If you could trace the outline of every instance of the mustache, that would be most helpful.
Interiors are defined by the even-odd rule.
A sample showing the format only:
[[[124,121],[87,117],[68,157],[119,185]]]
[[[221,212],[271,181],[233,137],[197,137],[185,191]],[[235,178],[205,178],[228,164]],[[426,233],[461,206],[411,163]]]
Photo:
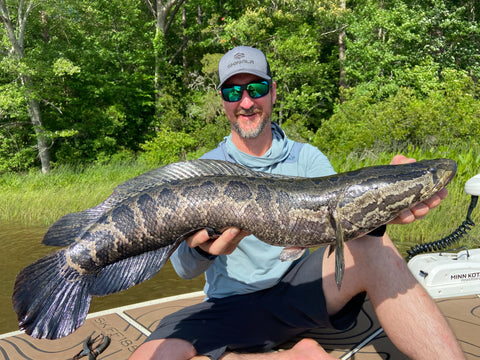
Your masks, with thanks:
[[[241,109],[243,110],[239,110],[234,114],[237,116],[241,115],[243,116],[247,116],[257,114],[261,114],[262,112],[262,110],[257,108],[254,108],[249,110]]]

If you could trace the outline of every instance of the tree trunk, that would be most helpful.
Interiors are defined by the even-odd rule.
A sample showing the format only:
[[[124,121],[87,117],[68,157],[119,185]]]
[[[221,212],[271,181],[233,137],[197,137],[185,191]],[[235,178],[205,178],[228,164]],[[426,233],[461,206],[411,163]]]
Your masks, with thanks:
[[[186,55],[184,50],[186,45],[188,41],[187,34],[187,17],[185,5],[182,9],[182,16],[183,36],[182,57],[182,62],[183,72],[186,76],[187,72],[187,60]],[[185,0],[185,4],[186,2],[188,0]]]
[[[40,108],[39,103],[32,95],[32,80],[24,74],[20,73],[19,76],[23,86],[31,122],[37,139],[38,150],[42,173],[48,173],[51,169],[49,148],[47,145],[47,138],[45,135],[45,130],[42,123]],[[34,6],[34,0],[30,0],[24,10],[24,0],[19,3],[17,11],[18,17],[16,22],[18,30],[17,32],[14,24],[11,19],[9,11],[5,0],[0,0],[0,20],[3,23],[11,45],[11,54],[20,60],[24,57],[24,39],[27,19],[30,12]]]
[[[339,76],[340,98],[340,103],[344,103],[344,96],[343,92],[347,87],[347,85],[344,67],[345,55],[345,47],[344,38],[346,33],[345,30],[345,26],[344,26],[340,33],[338,38],[339,52]],[[346,10],[346,0],[341,0],[341,7],[342,11]]]
[[[152,14],[155,20],[155,29],[154,52],[155,61],[154,78],[155,104],[156,108],[155,112],[157,117],[159,117],[159,101],[162,91],[161,79],[163,75],[161,71],[161,64],[165,62],[165,57],[164,38],[176,14],[185,0],[154,0],[154,3],[150,0],[144,0],[145,4]]]
[[[38,100],[28,100],[29,112],[32,124],[36,135],[38,151],[41,164],[41,170],[43,174],[49,173],[51,169],[50,162],[50,156],[47,138],[45,135],[45,131],[41,121],[41,117],[40,108]]]

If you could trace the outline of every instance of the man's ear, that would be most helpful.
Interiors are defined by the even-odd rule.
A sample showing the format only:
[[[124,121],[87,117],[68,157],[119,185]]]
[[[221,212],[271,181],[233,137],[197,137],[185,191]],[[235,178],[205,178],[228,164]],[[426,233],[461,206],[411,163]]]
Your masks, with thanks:
[[[276,87],[277,85],[275,81],[272,81],[271,91],[272,93],[272,104],[275,104],[276,100]]]

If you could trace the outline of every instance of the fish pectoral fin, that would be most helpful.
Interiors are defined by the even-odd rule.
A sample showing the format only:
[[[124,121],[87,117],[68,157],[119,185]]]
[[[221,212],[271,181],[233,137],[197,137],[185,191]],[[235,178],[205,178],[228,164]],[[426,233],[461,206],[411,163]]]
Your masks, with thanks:
[[[307,249],[308,248],[300,247],[287,247],[282,250],[282,251],[279,257],[281,261],[293,261],[298,259],[304,254]]]
[[[335,250],[335,280],[339,291],[340,290],[345,268],[344,255],[344,235],[343,228],[341,223],[341,219],[340,212],[337,208],[333,208],[335,209],[330,211],[330,221],[335,230],[335,248],[333,247],[333,243],[330,248],[329,256],[332,252],[334,248]]]
[[[98,275],[89,291],[89,295],[102,296],[107,295],[122,291],[147,280],[151,278],[158,273],[178,245],[178,242],[168,246],[125,259],[109,265],[102,269]]]
[[[197,228],[189,231],[183,234],[178,238],[176,242],[179,243],[183,241],[184,240],[186,240],[191,236],[202,230],[206,230],[208,235],[211,240],[215,240],[219,238],[222,234],[223,233],[215,229],[208,227],[200,227],[202,228]]]
[[[337,237],[335,248],[335,279],[338,289],[339,290],[340,290],[343,277],[345,268],[344,253],[344,243],[343,234],[339,237]]]
[[[222,235],[222,232],[218,231],[217,230],[212,228],[207,227],[205,228],[211,240],[215,240],[216,239]]]

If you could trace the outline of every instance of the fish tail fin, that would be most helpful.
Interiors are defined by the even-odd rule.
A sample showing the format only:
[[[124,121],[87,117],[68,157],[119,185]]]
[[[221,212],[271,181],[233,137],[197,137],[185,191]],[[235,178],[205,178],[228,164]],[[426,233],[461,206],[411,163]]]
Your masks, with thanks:
[[[82,325],[88,312],[91,298],[88,292],[93,280],[93,276],[81,275],[67,264],[64,250],[60,250],[44,257],[23,269],[17,276],[12,297],[13,307],[18,317],[20,328],[32,337],[54,339],[66,336]]]

